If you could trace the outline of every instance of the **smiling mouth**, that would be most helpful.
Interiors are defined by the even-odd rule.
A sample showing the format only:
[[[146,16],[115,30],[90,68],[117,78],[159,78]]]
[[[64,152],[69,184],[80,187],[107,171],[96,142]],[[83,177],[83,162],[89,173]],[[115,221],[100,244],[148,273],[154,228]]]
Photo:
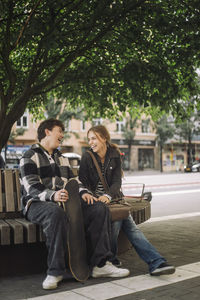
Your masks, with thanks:
[[[93,146],[90,148],[94,151],[98,150],[97,149],[97,146]]]

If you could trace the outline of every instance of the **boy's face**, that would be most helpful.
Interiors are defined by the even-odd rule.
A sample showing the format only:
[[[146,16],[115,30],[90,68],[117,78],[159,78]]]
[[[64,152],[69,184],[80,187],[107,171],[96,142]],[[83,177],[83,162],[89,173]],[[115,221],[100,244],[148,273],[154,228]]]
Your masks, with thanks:
[[[64,136],[62,128],[58,126],[55,126],[51,131],[47,129],[46,130],[47,139],[49,146],[51,149],[55,149],[58,148]]]

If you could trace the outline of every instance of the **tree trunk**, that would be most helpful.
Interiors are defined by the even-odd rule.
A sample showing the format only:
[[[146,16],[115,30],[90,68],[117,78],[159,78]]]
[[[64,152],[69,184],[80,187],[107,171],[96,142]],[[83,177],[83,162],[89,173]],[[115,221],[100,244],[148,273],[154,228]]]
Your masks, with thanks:
[[[1,127],[0,132],[0,153],[2,149],[5,145],[6,146],[8,139],[13,125],[11,122],[10,124],[5,120],[0,120]]]
[[[11,106],[10,101],[11,103],[11,98],[6,104],[2,105],[0,112],[0,153],[2,149],[6,144],[9,138],[12,128],[14,124],[23,114],[26,108],[28,100],[30,99],[30,96],[28,92],[27,93],[23,92],[25,93]]]
[[[160,145],[160,172],[163,172],[163,164],[162,157],[163,147],[164,146]]]
[[[128,170],[130,170],[130,166],[131,156],[131,144],[128,144]]]
[[[188,138],[188,153],[187,162],[189,166],[192,162],[192,146],[191,135],[189,135]]]

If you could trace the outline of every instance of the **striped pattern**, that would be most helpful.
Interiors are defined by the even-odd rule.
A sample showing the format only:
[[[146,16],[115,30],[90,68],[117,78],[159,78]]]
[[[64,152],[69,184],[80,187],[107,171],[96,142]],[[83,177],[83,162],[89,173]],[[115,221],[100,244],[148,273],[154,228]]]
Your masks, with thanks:
[[[22,195],[21,199],[22,203],[22,208],[25,209],[25,214],[29,204],[33,201],[50,201],[55,191],[63,188],[70,178],[74,177],[73,173],[69,164],[68,158],[65,157],[56,149],[51,157],[39,144],[34,144],[23,156],[20,161],[21,182],[22,188]]]
[[[101,195],[105,194],[105,191],[102,183],[101,180],[99,180],[95,193],[97,196],[101,196]],[[104,178],[104,165],[103,163],[101,169],[102,175]]]

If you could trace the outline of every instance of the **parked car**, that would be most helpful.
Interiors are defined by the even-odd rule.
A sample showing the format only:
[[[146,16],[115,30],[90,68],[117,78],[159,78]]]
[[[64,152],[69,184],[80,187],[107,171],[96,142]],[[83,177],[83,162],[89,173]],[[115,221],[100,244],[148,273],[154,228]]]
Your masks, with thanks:
[[[6,168],[17,169],[19,168],[19,162],[20,162],[19,158],[15,157],[11,157],[13,158],[7,158],[6,161]]]
[[[78,172],[80,165],[81,155],[80,155],[76,153],[70,152],[65,152],[67,153],[62,153],[63,156],[67,157],[72,168],[76,176],[77,174],[78,176]]]
[[[200,161],[196,161],[192,166],[192,172],[200,172]]]
[[[10,154],[8,153],[6,157],[6,161],[5,158],[5,156],[3,152],[3,155],[0,156],[3,158],[4,164],[4,168],[17,169],[19,168],[19,163],[21,155],[14,154]]]
[[[184,172],[200,172],[200,160],[197,160],[192,163],[188,165],[184,166]]]

